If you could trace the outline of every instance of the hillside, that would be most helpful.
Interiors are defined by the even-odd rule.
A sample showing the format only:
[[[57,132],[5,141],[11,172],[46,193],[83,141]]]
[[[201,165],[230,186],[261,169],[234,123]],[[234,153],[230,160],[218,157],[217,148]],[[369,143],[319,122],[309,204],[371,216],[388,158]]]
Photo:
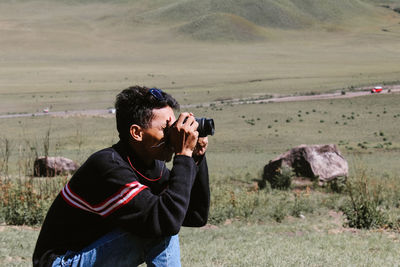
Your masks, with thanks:
[[[212,13],[212,14],[203,16],[178,28],[178,32],[184,35],[189,36],[197,40],[236,41],[246,41],[263,40],[267,38],[268,34],[267,30],[239,16],[227,13]]]
[[[21,36],[35,39],[46,38],[62,33],[61,39],[73,40],[72,46],[78,46],[93,35],[122,39],[144,33],[147,37],[151,33],[160,37],[174,38],[180,36],[191,39],[210,41],[251,41],[268,40],[272,32],[292,30],[320,30],[324,31],[338,28],[349,31],[359,27],[367,27],[377,22],[385,21],[393,11],[389,9],[380,7],[383,5],[400,6],[400,0],[385,1],[365,0],[217,0],[185,0],[151,1],[137,0],[133,1],[123,0],[55,0],[39,1],[33,0],[21,1],[2,1],[1,8],[0,32],[19,41]],[[10,38],[0,41],[11,43]],[[72,34],[72,38],[67,35]]]
[[[304,28],[312,24],[326,21],[339,23],[344,20],[348,20],[354,17],[374,15],[373,6],[359,0],[348,1],[346,0],[339,0],[335,1],[323,0],[318,1],[312,0],[281,0],[277,1],[271,0],[205,0],[202,1],[190,0],[188,1],[180,1],[161,8],[157,11],[152,11],[152,18],[156,17],[167,20],[182,21],[196,20],[199,16],[203,16],[215,13],[230,13],[244,18],[258,25],[262,26],[280,28]]]
[[[298,92],[323,92],[330,90],[398,80],[400,23],[400,14],[380,5],[390,5],[393,9],[400,1],[383,2],[362,0],[274,0],[197,0],[0,0],[0,93],[4,93],[1,98],[0,113],[15,112],[35,112],[51,105],[59,110],[104,107],[111,106],[110,99],[115,93],[107,90],[121,88],[135,83],[173,89],[183,103],[199,103],[225,98],[236,98],[278,93],[283,94]],[[74,92],[73,96],[63,95],[64,91]],[[107,91],[102,95],[99,90]],[[20,105],[13,104],[17,100]]]
[[[370,23],[369,21],[382,18],[383,12],[377,4],[359,0],[339,0],[335,1],[325,0],[278,0],[206,0],[200,1],[192,0],[180,1],[147,12],[143,17],[152,21],[161,21],[168,24],[182,24],[178,28],[179,33],[196,39],[215,40],[249,40],[260,39],[264,38],[263,30],[308,30],[306,29],[340,27],[347,24],[354,26]],[[256,26],[264,28],[258,28],[255,33]]]

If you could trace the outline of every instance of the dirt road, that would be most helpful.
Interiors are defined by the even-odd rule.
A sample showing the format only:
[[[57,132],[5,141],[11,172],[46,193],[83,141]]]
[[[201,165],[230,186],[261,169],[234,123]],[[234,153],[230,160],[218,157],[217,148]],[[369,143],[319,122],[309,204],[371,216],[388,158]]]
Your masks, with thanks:
[[[229,100],[204,103],[193,104],[187,105],[182,105],[182,108],[199,107],[207,107],[216,105],[233,104],[233,105],[255,103],[265,103],[284,102],[307,101],[327,99],[351,98],[369,95],[373,95],[368,88],[360,88],[352,92],[347,92],[343,95],[341,92],[326,94],[304,95],[275,97],[263,99],[256,99],[252,98],[244,99],[233,99]],[[98,109],[96,110],[86,110],[64,111],[59,111],[44,113],[45,112],[34,113],[14,114],[0,115],[0,119],[9,118],[27,117],[36,116],[64,116],[85,115],[90,116],[111,114],[110,110],[106,109]],[[380,93],[373,93],[376,94],[400,93],[400,85],[394,85],[390,86],[385,86],[385,89]]]
[[[230,104],[238,104],[261,103],[288,102],[303,101],[307,101],[328,99],[351,98],[369,95],[379,94],[396,93],[400,93],[400,85],[395,85],[391,86],[387,86],[382,92],[372,94],[368,88],[362,88],[353,92],[347,92],[343,95],[341,92],[325,94],[306,95],[290,96],[275,97],[262,99],[256,99],[252,98],[246,99],[236,99],[220,101],[200,104],[192,104],[183,107],[196,107],[200,106],[205,107],[213,105],[220,105],[229,103]]]

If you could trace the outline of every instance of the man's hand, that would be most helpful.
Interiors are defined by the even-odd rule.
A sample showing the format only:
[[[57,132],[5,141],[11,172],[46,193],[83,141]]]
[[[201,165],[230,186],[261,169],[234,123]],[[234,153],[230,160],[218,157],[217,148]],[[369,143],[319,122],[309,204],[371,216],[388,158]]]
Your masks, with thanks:
[[[198,124],[195,119],[192,113],[182,113],[178,118],[171,128],[169,133],[170,143],[176,155],[185,155],[191,157],[196,146],[198,139],[198,134],[197,130]]]
[[[207,149],[208,145],[208,137],[199,137],[195,148],[193,152],[193,156],[198,156],[196,157],[202,156],[204,155]]]

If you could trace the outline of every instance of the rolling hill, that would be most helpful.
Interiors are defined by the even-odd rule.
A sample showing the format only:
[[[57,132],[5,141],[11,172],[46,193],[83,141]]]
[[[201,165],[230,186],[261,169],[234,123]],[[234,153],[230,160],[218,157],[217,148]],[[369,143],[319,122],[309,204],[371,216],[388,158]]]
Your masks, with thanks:
[[[269,32],[264,28],[259,26],[249,21],[242,17],[228,13],[213,13],[208,15],[202,16],[197,19],[178,28],[178,32],[184,35],[189,36],[197,40],[234,41],[248,41],[263,40],[267,38]]]
[[[160,21],[167,24],[178,24],[177,30],[180,34],[197,39],[212,40],[256,40],[263,39],[269,30],[305,30],[310,29],[339,27],[345,24],[354,26],[355,20],[359,24],[367,23],[373,19],[382,18],[383,14],[381,8],[375,3],[358,0],[339,0],[335,1],[325,0],[241,0],[189,0],[187,1],[178,1],[147,12],[143,17],[152,21]]]
[[[123,38],[134,35],[138,32],[175,38],[177,36],[196,40],[215,41],[251,41],[268,40],[272,32],[304,30],[324,30],[338,28],[347,30],[372,25],[377,21],[384,21],[393,10],[382,8],[382,4],[400,8],[400,0],[394,0],[381,1],[375,0],[226,0],[154,0],[150,1],[138,0],[133,1],[123,0],[47,0],[42,1],[30,0],[7,0],[2,3],[3,14],[0,23],[0,31],[5,29],[7,35],[17,39],[22,35],[30,34],[34,38],[41,38],[42,33],[53,35],[63,31],[66,37],[70,34],[79,35],[83,38],[88,38],[94,33],[100,36],[108,36],[115,37],[115,33],[125,32],[115,38]],[[29,10],[29,21],[24,21],[23,15]],[[15,8],[15,12],[8,14],[6,10]],[[156,32],[152,32],[153,28],[157,28]],[[77,32],[72,33],[71,29]]]

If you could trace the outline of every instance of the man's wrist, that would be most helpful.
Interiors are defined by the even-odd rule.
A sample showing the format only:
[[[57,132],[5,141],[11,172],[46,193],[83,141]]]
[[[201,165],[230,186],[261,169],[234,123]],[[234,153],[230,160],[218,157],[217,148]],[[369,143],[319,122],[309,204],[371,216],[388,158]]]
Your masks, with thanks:
[[[192,157],[196,164],[197,165],[199,165],[204,157],[206,155],[204,154],[202,155],[193,155]]]
[[[183,151],[175,154],[178,155],[182,155],[190,157],[192,157],[193,153],[193,151],[191,150],[185,150],[187,151]]]

